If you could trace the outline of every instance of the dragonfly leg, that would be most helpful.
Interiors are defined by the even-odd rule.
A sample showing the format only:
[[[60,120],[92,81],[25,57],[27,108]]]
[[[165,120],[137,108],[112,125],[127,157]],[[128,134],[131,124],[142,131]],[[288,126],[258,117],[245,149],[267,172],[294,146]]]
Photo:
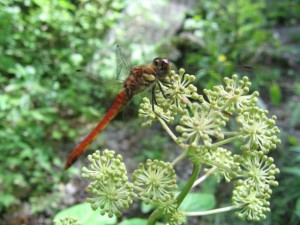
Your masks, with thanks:
[[[153,86],[152,89],[152,94],[151,103],[153,112],[155,112],[155,107],[154,106],[155,104],[158,105],[156,98],[155,91],[155,86]]]
[[[165,94],[161,85],[160,82],[157,82],[159,88],[164,98],[167,99],[168,98]]]
[[[163,80],[159,80],[160,82],[166,85],[169,85],[169,87],[174,83],[172,82],[168,82]]]

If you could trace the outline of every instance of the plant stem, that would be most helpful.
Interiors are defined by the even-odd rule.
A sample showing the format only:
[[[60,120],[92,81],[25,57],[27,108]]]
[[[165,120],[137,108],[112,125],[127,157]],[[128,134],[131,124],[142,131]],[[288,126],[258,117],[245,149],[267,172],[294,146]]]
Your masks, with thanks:
[[[198,176],[198,175],[200,171],[201,166],[199,164],[195,164],[197,165],[194,165],[193,172],[190,178],[180,193],[177,197],[177,200],[178,208],[186,196],[189,192]]]
[[[216,148],[218,147],[237,140],[240,138],[238,136],[234,136],[223,140],[211,145],[211,149]]]
[[[182,144],[183,143],[178,143],[176,135],[173,133],[165,122],[164,120],[159,117],[158,118],[158,119],[162,126],[167,132],[177,145],[178,145],[183,149],[185,149],[186,145]]]
[[[159,117],[157,117],[159,121],[163,127],[174,141],[177,143],[177,138],[175,134],[173,133],[165,122],[164,120]]]
[[[226,136],[234,136],[238,135],[238,132],[234,131],[225,131],[222,133]]]
[[[237,205],[226,207],[220,208],[218,209],[210,210],[202,212],[185,212],[185,215],[190,216],[201,216],[206,215],[219,213],[228,211],[243,207],[243,204],[239,204],[241,205]]]
[[[214,172],[217,168],[218,167],[213,166],[215,167],[213,167],[205,174],[201,177],[195,181],[192,187],[192,188],[196,186],[202,182]]]
[[[161,210],[156,209],[150,216],[148,220],[147,225],[155,225],[156,221],[160,218],[163,216],[161,215],[163,215]]]
[[[187,153],[185,150],[184,152],[174,159],[171,163],[172,166],[174,166],[180,161],[186,157]]]
[[[197,178],[200,171],[201,166],[199,165],[194,165],[193,173],[192,174],[189,180],[181,192],[177,197],[177,202],[178,208],[186,196],[189,192],[194,183]],[[150,216],[148,220],[147,225],[155,225],[156,221],[163,216],[163,214],[161,210],[156,209]]]

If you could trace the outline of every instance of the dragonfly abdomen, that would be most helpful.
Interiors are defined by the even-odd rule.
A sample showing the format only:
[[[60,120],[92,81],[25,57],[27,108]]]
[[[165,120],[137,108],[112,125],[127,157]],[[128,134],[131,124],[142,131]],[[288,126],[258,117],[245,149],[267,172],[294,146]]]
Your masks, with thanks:
[[[85,151],[94,140],[107,126],[124,107],[129,101],[130,99],[126,92],[122,91],[117,95],[113,104],[108,111],[104,117],[92,131],[85,138],[72,152],[69,156],[64,168],[67,169],[76,161],[81,154],[85,152]]]

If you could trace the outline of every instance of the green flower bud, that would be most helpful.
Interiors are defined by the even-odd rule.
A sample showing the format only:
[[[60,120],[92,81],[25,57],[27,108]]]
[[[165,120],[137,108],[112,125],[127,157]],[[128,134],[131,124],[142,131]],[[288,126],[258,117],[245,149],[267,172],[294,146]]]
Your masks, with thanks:
[[[135,170],[132,176],[134,183],[134,185],[138,187],[138,197],[147,203],[155,204],[159,204],[166,201],[166,199],[174,199],[174,192],[177,188],[176,179],[176,175],[174,170],[170,163],[156,160],[152,161],[153,160],[147,160],[146,164],[139,164],[138,169]]]

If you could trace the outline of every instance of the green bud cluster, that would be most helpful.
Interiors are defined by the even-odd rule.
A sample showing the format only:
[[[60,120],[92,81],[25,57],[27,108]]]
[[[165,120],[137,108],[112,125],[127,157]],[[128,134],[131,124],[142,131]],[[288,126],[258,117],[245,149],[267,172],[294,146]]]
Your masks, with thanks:
[[[246,151],[253,149],[258,149],[262,151],[266,154],[272,149],[275,149],[278,144],[280,144],[280,140],[277,136],[280,132],[278,127],[274,125],[276,121],[276,116],[272,116],[271,120],[267,116],[268,112],[267,110],[263,110],[257,107],[253,107],[246,110],[239,114],[236,120],[239,126],[238,133],[243,138],[246,143],[242,146],[242,150]]]
[[[170,163],[162,161],[154,160],[155,161],[149,160],[144,164],[142,162],[134,172],[132,176],[134,185],[140,188],[137,196],[147,204],[158,204],[167,202],[171,200],[171,201],[175,199],[175,191],[177,188],[176,179],[176,175],[174,170]]]
[[[233,192],[233,195],[232,199],[235,204],[241,206],[241,210],[240,210],[235,214],[241,219],[246,219],[252,221],[259,221],[266,218],[266,217],[265,213],[270,211],[269,206],[270,204],[267,199],[269,197],[259,192],[258,192],[247,182],[243,183],[245,184],[242,183],[235,188]]]
[[[99,150],[91,155],[87,156],[90,162],[89,166],[82,169],[82,177],[87,178],[91,181],[87,189],[93,196],[92,198],[88,198],[87,200],[90,204],[94,211],[99,207],[101,215],[108,214],[109,217],[112,217],[113,215],[120,216],[122,215],[121,210],[127,209],[132,203],[134,195],[133,189],[133,185],[128,181],[127,172],[121,155],[115,155],[115,151],[105,150],[104,149],[102,157]]]
[[[259,92],[250,93],[251,83],[247,77],[239,78],[236,74],[229,78],[224,78],[225,85],[217,85],[210,90],[204,89],[204,96],[197,94],[197,88],[192,84],[196,77],[185,73],[184,69],[180,69],[178,75],[172,70],[164,81],[160,83],[160,90],[156,90],[156,104],[153,106],[148,98],[144,98],[139,111],[139,116],[144,119],[142,126],[149,126],[155,121],[159,121],[170,136],[184,152],[171,163],[157,160],[147,160],[146,163],[141,163],[132,175],[133,184],[128,181],[127,172],[121,156],[112,151],[105,150],[101,156],[98,150],[88,158],[91,164],[82,170],[82,175],[92,181],[87,190],[95,196],[89,199],[94,209],[101,208],[101,214],[106,213],[110,216],[115,215],[120,216],[123,209],[127,209],[132,202],[133,196],[157,208],[150,217],[150,224],[154,224],[158,218],[165,217],[170,225],[181,224],[185,223],[186,215],[204,215],[204,212],[182,212],[177,209],[192,187],[200,183],[211,174],[228,182],[232,182],[234,186],[232,196],[233,205],[219,211],[237,210],[237,216],[242,219],[257,221],[264,219],[269,211],[269,201],[273,187],[279,184],[274,178],[279,172],[272,158],[267,156],[268,151],[275,148],[281,142],[277,137],[280,131],[275,125],[276,116],[268,117],[268,111],[257,107]],[[176,182],[176,174],[173,167],[176,163],[184,158],[188,159],[194,166],[193,174],[178,196],[174,193],[178,188]],[[205,173],[202,177],[196,180],[201,167]],[[175,124],[176,134],[167,125]],[[232,146],[240,146],[233,152]],[[219,210],[211,210],[215,213]]]
[[[211,147],[213,137],[219,139],[223,139],[224,137],[222,132],[222,128],[226,126],[226,118],[222,113],[218,111],[212,110],[202,105],[196,103],[192,103],[190,110],[185,110],[179,122],[180,125],[176,126],[176,131],[181,133],[181,137],[177,141],[182,142],[188,141],[190,145],[195,146],[199,146],[197,145],[202,144],[207,148]]]
[[[145,119],[146,121],[142,123],[142,127],[147,127],[152,125],[152,122],[158,120],[158,118],[162,118],[163,120],[169,122],[167,123],[171,123],[174,121],[173,110],[172,112],[172,107],[162,107],[161,108],[162,104],[158,106],[156,104],[155,109],[155,111],[153,111],[153,109],[148,98],[143,98],[143,103],[141,103],[139,111],[139,117]]]
[[[224,78],[225,85],[219,85],[214,87],[210,90],[206,89],[204,91],[205,97],[194,93],[198,90],[190,83],[194,81],[194,76],[186,74],[184,70],[179,70],[179,74],[170,73],[170,80],[172,80],[172,86],[164,92],[169,94],[170,98],[164,101],[164,108],[169,109],[175,105],[176,109],[173,113],[181,117],[175,130],[181,135],[176,139],[176,143],[181,144],[189,160],[195,165],[206,165],[205,171],[209,171],[209,168],[214,168],[214,174],[220,178],[224,178],[228,182],[233,181],[235,186],[235,190],[243,190],[249,193],[255,192],[254,196],[259,196],[258,201],[262,199],[262,206],[268,207],[265,201],[270,197],[271,191],[271,186],[276,186],[275,175],[280,172],[273,163],[272,159],[268,158],[266,155],[271,149],[275,149],[280,142],[278,138],[279,130],[275,125],[276,117],[268,118],[268,111],[257,107],[259,92],[249,93],[251,85],[249,79],[245,75],[241,80],[237,75],[233,75],[232,78]],[[252,220],[264,217],[254,214],[259,211],[249,211],[242,207],[243,214],[239,214],[240,218]],[[233,154],[227,145],[234,142],[241,142],[240,153]],[[236,123],[235,131],[228,131],[228,121]],[[233,200],[234,205],[240,204],[240,200],[237,201]],[[267,212],[268,210],[264,208],[261,212]],[[242,189],[243,185],[249,186],[247,188]],[[171,103],[171,107],[166,105]],[[233,199],[237,199],[235,194]]]

